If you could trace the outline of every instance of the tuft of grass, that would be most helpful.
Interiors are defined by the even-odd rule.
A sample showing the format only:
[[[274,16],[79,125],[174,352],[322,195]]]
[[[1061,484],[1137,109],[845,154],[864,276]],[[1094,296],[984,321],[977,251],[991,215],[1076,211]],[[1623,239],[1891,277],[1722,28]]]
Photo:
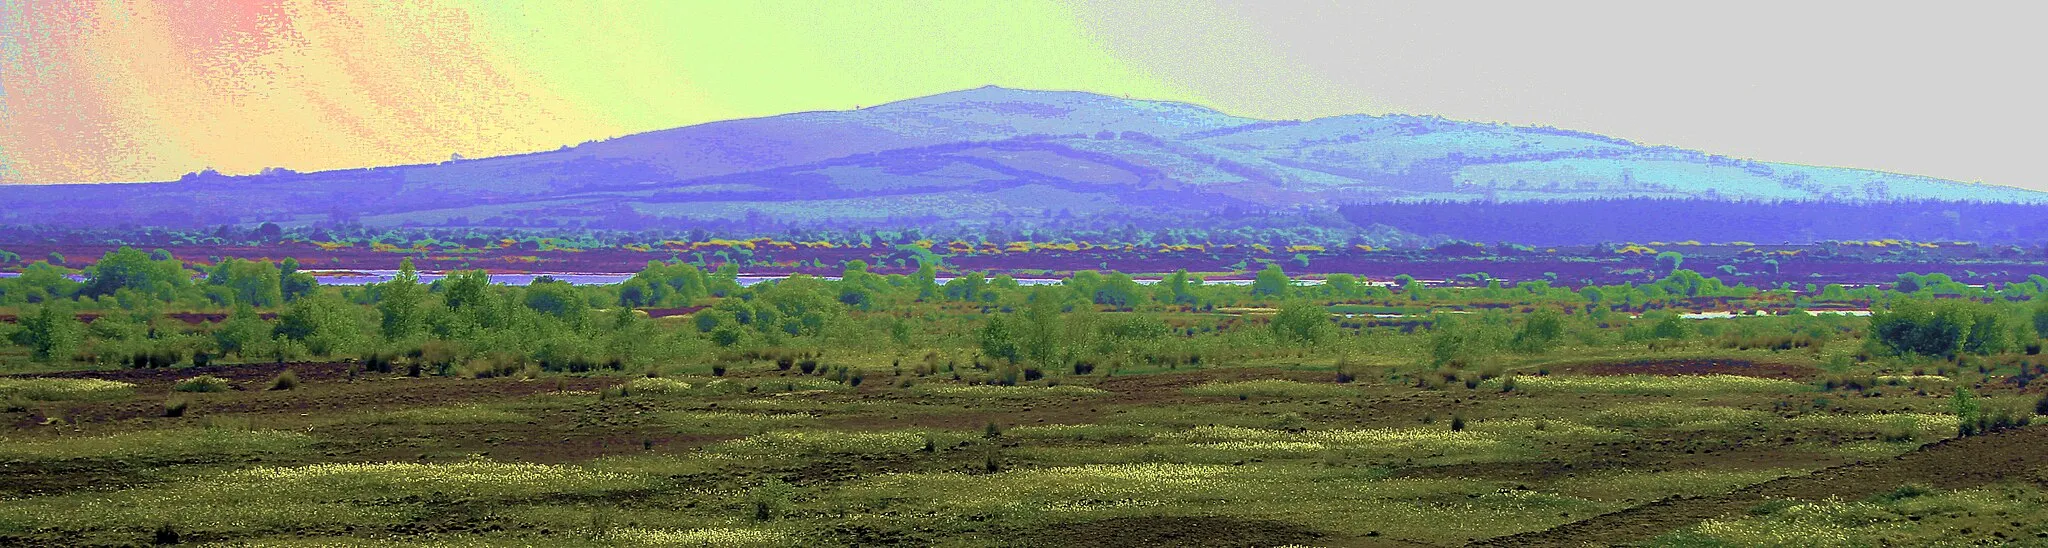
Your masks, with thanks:
[[[189,406],[189,401],[182,398],[175,398],[166,401],[163,416],[166,417],[181,417],[185,415]]]
[[[301,383],[294,371],[287,369],[282,372],[273,380],[269,389],[274,391],[287,390],[294,390],[298,388]]]
[[[232,390],[232,386],[229,381],[210,375],[202,375],[181,380],[174,384],[172,390],[182,392],[195,392],[199,393],[222,392]]]

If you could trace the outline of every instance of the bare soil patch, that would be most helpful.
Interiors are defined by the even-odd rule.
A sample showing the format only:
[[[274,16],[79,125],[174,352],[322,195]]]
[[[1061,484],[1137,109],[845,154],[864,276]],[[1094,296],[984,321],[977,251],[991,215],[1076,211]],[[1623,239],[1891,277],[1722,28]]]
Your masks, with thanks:
[[[1326,535],[1288,522],[1207,516],[1160,516],[1156,517],[1126,517],[1050,525],[1033,535],[1016,539],[1019,546],[1147,546],[1214,547],[1277,546],[1312,543]]]
[[[1759,362],[1742,359],[1710,358],[1682,358],[1678,359],[1654,359],[1608,362],[1587,362],[1560,364],[1549,366],[1550,371],[1587,375],[1731,375],[1764,378],[1795,380],[1809,379],[1821,373],[1817,368],[1806,365],[1777,362]]]

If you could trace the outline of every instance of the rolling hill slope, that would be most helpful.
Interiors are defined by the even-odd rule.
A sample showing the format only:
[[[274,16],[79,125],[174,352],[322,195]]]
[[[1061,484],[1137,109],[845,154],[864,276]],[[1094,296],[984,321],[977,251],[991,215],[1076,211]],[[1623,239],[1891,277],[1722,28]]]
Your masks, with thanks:
[[[984,87],[849,111],[801,113],[682,127],[517,156],[301,174],[281,171],[249,176],[194,175],[164,183],[0,187],[0,224],[188,226],[255,222],[438,226],[565,226],[630,229],[710,227],[743,230],[769,227],[1047,226],[1087,219],[1144,225],[1201,225],[1214,214],[1329,212],[1344,204],[1567,201],[1624,198],[1845,202],[1928,200],[2048,203],[2047,193],[1894,174],[1738,160],[1571,131],[1404,116],[1342,116],[1298,122],[1243,119],[1190,104],[1121,99],[1093,94]]]

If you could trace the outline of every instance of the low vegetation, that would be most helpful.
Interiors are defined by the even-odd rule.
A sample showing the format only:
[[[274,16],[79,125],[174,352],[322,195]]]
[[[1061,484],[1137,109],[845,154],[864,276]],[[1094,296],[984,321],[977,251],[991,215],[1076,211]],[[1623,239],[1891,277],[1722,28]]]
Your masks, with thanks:
[[[1121,273],[1079,271],[1050,286],[964,273],[942,282],[933,263],[913,274],[877,274],[850,262],[837,280],[802,276],[742,286],[734,268],[657,262],[623,285],[499,285],[477,270],[424,282],[408,267],[391,282],[355,288],[309,285],[295,266],[239,260],[192,266],[167,255],[118,250],[71,279],[55,264],[0,282],[7,346],[1,347],[0,544],[518,545],[1123,545],[1210,538],[1222,545],[1528,544],[1573,530],[1599,544],[1710,545],[2021,543],[2040,538],[2044,497],[2028,479],[2048,468],[2040,426],[2046,282],[1974,287],[1935,275],[1906,277],[1887,287],[1749,287],[1688,271],[1679,256],[1636,284],[1578,286],[1473,276],[1461,287],[1334,277],[1303,285],[1275,265],[1241,286],[1173,272],[1148,285]],[[1817,301],[1871,308],[1870,317],[1802,312]],[[1633,511],[1660,518],[1637,527],[1583,527]]]

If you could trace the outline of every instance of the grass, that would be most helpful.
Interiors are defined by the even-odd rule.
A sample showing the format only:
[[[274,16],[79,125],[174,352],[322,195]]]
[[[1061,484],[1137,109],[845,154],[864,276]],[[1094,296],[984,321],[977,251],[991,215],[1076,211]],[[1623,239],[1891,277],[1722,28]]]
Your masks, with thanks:
[[[1657,539],[1652,546],[1820,546],[1941,545],[1954,543],[1957,534],[1994,535],[2015,544],[2038,545],[2048,533],[2048,494],[2032,486],[2011,485],[1921,494],[1917,490],[1901,490],[1904,496],[1852,501],[1838,500],[1808,501],[1789,500],[1760,507],[1750,516],[1710,520]]]
[[[429,407],[398,410],[375,415],[371,421],[380,424],[441,425],[483,424],[504,423],[521,423],[534,420],[531,416],[515,412],[478,405],[463,405],[463,406]]]
[[[1333,398],[1357,395],[1357,390],[1338,384],[1315,384],[1273,379],[1263,379],[1246,381],[1206,383],[1183,390],[1187,395],[1210,397],[1234,397],[1242,399],[1251,397],[1266,398]]]
[[[764,547],[792,545],[793,541],[786,535],[775,531],[755,528],[716,527],[688,530],[633,528],[614,530],[602,536],[597,540],[625,546],[668,546]]]
[[[1643,429],[1720,430],[1761,427],[1764,422],[1774,420],[1778,417],[1765,412],[1718,406],[1666,403],[1660,402],[1648,404],[1618,406],[1594,412],[1588,420],[1591,424],[1620,428]]]
[[[816,423],[816,417],[802,413],[775,413],[769,414],[711,411],[677,411],[660,414],[655,418],[658,423],[675,427],[679,430],[692,433],[743,434],[756,434],[774,430],[794,428]]]
[[[1009,400],[1024,400],[1048,398],[1072,398],[1098,396],[1109,393],[1101,389],[1072,385],[1043,386],[955,385],[931,384],[921,384],[911,387],[911,393],[915,395],[968,399]]]
[[[1301,357],[1278,352],[1249,363],[1209,363],[1152,379],[1114,378],[1105,391],[1078,377],[1069,384],[981,385],[893,371],[889,354],[831,358],[869,375],[859,388],[823,377],[784,375],[766,363],[738,363],[719,378],[692,364],[664,364],[661,377],[604,373],[548,379],[367,379],[302,384],[288,396],[251,390],[143,401],[85,398],[35,405],[35,414],[15,414],[0,448],[0,464],[36,492],[0,491],[0,544],[145,545],[160,528],[177,532],[185,542],[298,546],[568,546],[1017,545],[1083,532],[1105,545],[1128,544],[1119,531],[1239,539],[1243,545],[1455,544],[1550,527],[1671,497],[1712,497],[1831,466],[1882,460],[1955,435],[1946,393],[1816,391],[1811,383],[1719,376],[1668,377],[1519,374],[1515,391],[1456,383],[1432,390],[1377,373],[1346,383],[1244,378],[1300,373]],[[2003,487],[1863,500],[1789,500],[1672,531],[1645,531],[1666,546],[1797,544],[1799,530],[1842,544],[1930,544],[1967,526],[1970,539],[2029,539],[2047,501],[2029,486],[2014,500]],[[2034,402],[2013,391],[1985,388],[1986,410]],[[1265,527],[1289,527],[1323,536],[1272,541],[1256,535]],[[158,405],[190,397],[196,418],[162,417]],[[1386,356],[1352,354],[1355,363],[1402,364]],[[1868,376],[1880,366],[1853,363],[1850,373]]]
[[[523,500],[539,496],[598,496],[651,489],[661,480],[641,476],[569,466],[475,461],[445,464],[405,463],[346,463],[283,467],[259,466],[170,484],[109,493],[84,492],[22,500],[0,501],[0,532],[52,529],[87,530],[118,539],[136,523],[165,524],[184,531],[231,531],[244,535],[283,531],[323,531],[341,527],[373,527],[390,523],[402,523],[423,516],[418,506],[405,500],[466,501],[470,504]],[[73,538],[73,542],[98,543],[111,539]]]
[[[851,506],[886,500],[903,512],[942,510],[990,516],[1004,522],[1035,523],[1080,520],[1137,513],[1163,515],[1290,516],[1323,524],[1325,530],[1364,537],[1370,534],[1437,543],[1458,543],[1474,536],[1485,537],[1542,527],[1563,519],[1558,515],[1595,512],[1602,504],[1566,496],[1504,489],[1502,484],[1473,480],[1389,479],[1373,471],[1302,464],[1267,464],[1253,465],[1142,463],[1071,466],[1015,470],[992,475],[973,475],[955,472],[892,474],[854,483],[838,494]],[[1439,527],[1439,523],[1460,523],[1458,528]]]
[[[1791,394],[1814,391],[1813,387],[1803,383],[1781,380],[1729,375],[1691,375],[1669,376],[1638,375],[1594,376],[1552,375],[1548,376],[1524,376],[1517,379],[1518,390],[1534,393],[1595,393],[1649,396],[1698,396],[1732,394]],[[1488,381],[1487,386],[1497,389],[1501,380]]]
[[[830,455],[879,455],[908,454],[924,447],[928,437],[925,433],[903,431],[885,432],[802,431],[798,432],[769,432],[707,447],[705,451],[712,455],[729,458],[764,457],[796,457]]]
[[[302,433],[267,430],[245,430],[229,428],[181,428],[177,429],[138,431],[101,436],[83,436],[30,440],[9,440],[0,446],[0,459],[43,460],[104,459],[137,458],[165,460],[207,457],[222,458],[278,453],[293,453],[305,451],[315,442],[314,438]]]
[[[630,393],[666,395],[689,393],[694,386],[690,383],[675,379],[665,378],[643,378],[634,379],[626,383],[626,387]]]
[[[1700,470],[1675,470],[1656,472],[1624,471],[1609,471],[1582,475],[1559,482],[1552,487],[1559,493],[1592,500],[1615,502],[1645,502],[1674,497],[1700,497],[1714,495],[1783,477],[1804,474],[1804,469],[1765,468],[1761,469]]]
[[[33,401],[100,401],[126,398],[133,395],[135,386],[130,383],[92,379],[29,378],[0,378],[0,398],[17,398]]]
[[[238,471],[221,478],[219,485],[229,489],[258,488],[287,492],[314,493],[320,498],[375,497],[461,493],[473,498],[514,498],[552,494],[599,493],[648,488],[653,480],[636,475],[594,470],[575,466],[479,461],[444,464],[395,462],[320,464],[290,467],[259,467]]]

